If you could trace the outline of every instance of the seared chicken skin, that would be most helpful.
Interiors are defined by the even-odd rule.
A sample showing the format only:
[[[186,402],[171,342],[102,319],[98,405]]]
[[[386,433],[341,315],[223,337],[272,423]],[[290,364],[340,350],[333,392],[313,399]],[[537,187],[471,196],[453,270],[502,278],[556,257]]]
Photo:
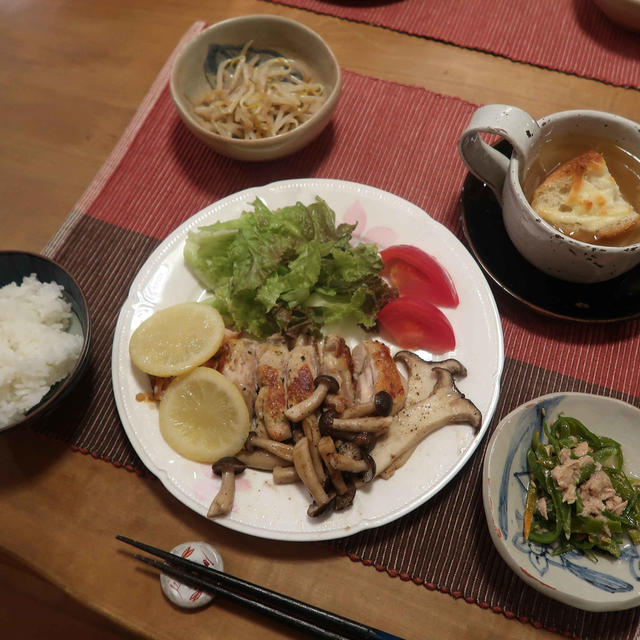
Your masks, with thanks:
[[[295,346],[289,353],[287,364],[287,406],[291,407],[308,398],[314,392],[314,381],[319,372],[319,361],[316,342],[311,338],[305,336],[298,338]]]
[[[290,425],[284,414],[287,404],[286,384],[288,352],[285,340],[279,336],[273,336],[263,346],[257,369],[257,381],[259,389],[255,405],[255,410],[257,422],[256,430],[259,434],[264,431],[272,440],[283,441],[291,437]]]
[[[394,415],[402,409],[405,403],[406,395],[405,383],[386,345],[376,340],[366,340],[356,346],[352,352],[355,376],[357,381],[355,403],[360,404],[371,400],[375,394],[381,391],[385,391],[391,396],[393,404],[390,415]]]
[[[253,418],[255,403],[258,391],[258,382],[257,375],[259,343],[251,339],[230,337],[225,340],[210,364],[232,382],[240,391],[248,408],[250,417]]]
[[[338,414],[342,414],[347,408],[353,405],[355,397],[355,387],[353,377],[353,363],[350,350],[343,338],[337,335],[331,334],[324,339],[322,354],[320,373],[334,377],[339,383],[339,391],[334,394],[328,394],[324,401],[325,405],[334,409]]]
[[[287,369],[287,403],[290,408],[307,399],[313,394],[315,387],[315,380],[319,373],[320,366],[317,343],[314,338],[307,336],[299,336],[294,347],[289,354]],[[317,444],[320,438],[317,415],[314,413],[304,418],[300,424],[303,433],[308,442],[309,453],[316,475],[320,482],[324,482],[325,474],[322,461],[317,448]]]

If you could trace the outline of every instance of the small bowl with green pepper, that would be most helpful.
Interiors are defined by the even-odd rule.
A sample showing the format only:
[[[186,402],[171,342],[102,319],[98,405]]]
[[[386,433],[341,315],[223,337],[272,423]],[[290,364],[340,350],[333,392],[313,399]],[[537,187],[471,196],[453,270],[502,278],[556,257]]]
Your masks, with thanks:
[[[531,586],[549,597],[586,611],[614,611],[640,606],[640,409],[614,398],[573,392],[562,392],[539,397],[520,406],[500,421],[488,445],[483,468],[483,502],[490,533],[498,552],[516,574]]]

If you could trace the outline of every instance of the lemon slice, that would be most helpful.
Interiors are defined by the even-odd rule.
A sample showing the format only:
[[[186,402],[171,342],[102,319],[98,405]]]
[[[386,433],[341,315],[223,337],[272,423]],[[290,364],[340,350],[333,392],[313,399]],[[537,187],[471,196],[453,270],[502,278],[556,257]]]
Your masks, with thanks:
[[[242,447],[248,436],[250,423],[249,413],[241,393],[235,385],[217,371],[207,367],[198,367],[188,373],[175,378],[167,388],[159,404],[159,420],[161,433],[169,446],[182,456],[198,462],[211,463],[223,457],[235,455]]]
[[[224,337],[224,322],[219,312],[214,308],[206,304],[194,302],[185,302],[157,311],[136,329],[130,339],[129,351],[132,362],[141,370],[152,375],[166,377],[182,374],[204,363],[216,353]]]

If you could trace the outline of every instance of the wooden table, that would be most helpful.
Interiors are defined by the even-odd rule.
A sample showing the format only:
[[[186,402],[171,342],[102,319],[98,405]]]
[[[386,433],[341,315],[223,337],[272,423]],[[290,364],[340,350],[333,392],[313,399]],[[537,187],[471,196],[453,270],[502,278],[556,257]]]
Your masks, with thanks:
[[[36,638],[45,633],[50,640],[63,637],[120,638],[269,638],[301,637],[261,617],[220,602],[194,615],[172,608],[161,594],[157,577],[137,567],[114,537],[116,533],[133,535],[167,549],[181,541],[205,539],[217,545],[230,572],[410,639],[436,636],[440,638],[542,638],[550,634],[465,602],[400,580],[340,556],[322,544],[295,544],[254,539],[210,523],[181,505],[154,478],[142,478],[23,429],[0,433],[0,626],[4,637]],[[180,37],[196,19],[213,22],[239,14],[276,13],[302,21],[325,37],[344,67],[366,74],[425,87],[477,103],[517,104],[536,117],[569,108],[596,108],[635,118],[640,111],[640,93],[512,62],[497,57],[254,0],[228,0],[204,4],[193,0],[50,0],[40,3],[10,0],[0,6],[0,121],[3,130],[0,136],[0,248],[40,251],[57,229],[118,140],[148,88]]]

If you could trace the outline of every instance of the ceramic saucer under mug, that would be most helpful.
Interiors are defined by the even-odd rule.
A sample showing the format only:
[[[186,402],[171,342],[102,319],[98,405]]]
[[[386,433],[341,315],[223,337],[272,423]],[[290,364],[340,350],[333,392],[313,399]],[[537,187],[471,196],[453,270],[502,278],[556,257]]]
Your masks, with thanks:
[[[484,183],[469,173],[464,182],[461,198],[461,220],[464,234],[470,249],[483,269],[502,289],[534,310],[553,317],[588,322],[610,322],[640,316],[640,265],[616,278],[601,283],[587,284],[571,283],[554,278],[538,270],[522,257],[510,240],[504,227],[501,209],[491,189]],[[504,140],[495,147],[508,157],[512,148]]]

